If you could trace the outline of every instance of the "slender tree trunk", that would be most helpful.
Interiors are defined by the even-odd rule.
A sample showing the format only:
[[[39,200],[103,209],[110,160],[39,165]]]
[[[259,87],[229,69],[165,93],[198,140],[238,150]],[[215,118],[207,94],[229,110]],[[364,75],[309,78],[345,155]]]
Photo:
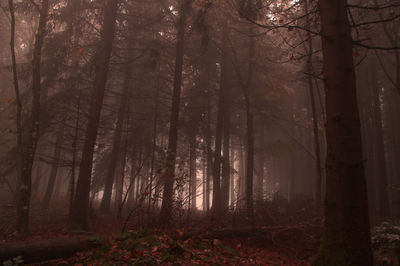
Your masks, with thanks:
[[[388,188],[387,181],[386,162],[385,155],[382,123],[381,110],[381,103],[380,99],[379,86],[377,76],[376,61],[374,57],[373,59],[369,59],[370,74],[368,75],[371,79],[370,85],[371,87],[373,102],[373,111],[375,119],[374,130],[374,137],[376,158],[375,162],[377,167],[376,178],[378,198],[378,218],[381,220],[390,216],[390,212],[389,205],[387,189]]]
[[[256,174],[256,178],[254,187],[255,191],[255,195],[256,201],[262,202],[263,198],[263,190],[264,168],[264,155],[263,151],[264,143],[264,127],[261,120],[260,122],[259,120],[259,133],[257,138],[256,138],[258,145],[256,145],[259,149],[256,153],[255,164]]]
[[[191,210],[196,210],[197,187],[197,179],[196,158],[196,134],[192,131],[190,135],[189,146],[189,154],[190,152],[189,159],[189,167],[190,185],[191,191],[190,189],[191,198],[190,203],[191,201]]]
[[[218,106],[216,126],[215,143],[214,154],[213,177],[213,189],[212,208],[213,210],[212,215],[212,219],[218,219],[221,213],[222,204],[221,203],[221,190],[220,186],[221,164],[222,160],[221,155],[222,139],[223,121],[224,109],[224,105],[225,89],[223,83],[223,75],[221,75],[220,87],[219,91]]]
[[[231,147],[230,152],[230,202],[231,210],[235,209],[234,208],[235,202],[236,201],[235,194],[234,180],[235,172],[234,166],[235,158],[235,151],[233,147]]]
[[[63,136],[63,130],[62,126],[59,127],[56,139],[53,157],[53,162],[51,166],[51,169],[47,185],[45,194],[42,203],[42,208],[44,209],[48,209],[49,207],[50,200],[52,196],[56,179],[59,166],[59,163],[61,155],[61,147]]]
[[[133,53],[132,55],[128,56],[127,65],[125,69],[125,74],[121,97],[120,99],[116,127],[114,133],[113,144],[109,164],[107,171],[104,192],[102,200],[100,206],[100,212],[104,214],[109,214],[111,211],[111,202],[112,190],[114,182],[115,171],[118,164],[121,145],[122,132],[129,93],[131,83],[131,79],[134,61],[133,58]],[[131,36],[130,46],[133,47],[133,39]]]
[[[153,186],[154,172],[155,153],[157,136],[157,130],[158,116],[159,96],[159,91],[160,89],[158,83],[157,83],[155,99],[154,115],[153,120],[153,129],[152,144],[151,159],[151,163],[150,168],[151,166],[150,175],[150,179],[149,198],[149,208],[152,204],[151,203]]]
[[[32,84],[31,88],[32,92],[32,104],[31,115],[32,119],[31,124],[24,132],[22,135],[21,156],[21,166],[18,193],[17,216],[17,229],[19,234],[26,235],[29,233],[29,215],[30,205],[32,168],[37,144],[39,134],[41,90],[41,64],[42,48],[46,32],[46,26],[48,18],[49,6],[49,0],[44,0],[41,2],[39,23],[36,35],[32,63]]]
[[[313,45],[312,39],[310,36],[308,39],[307,64],[307,78],[311,105],[313,125],[313,136],[315,148],[316,160],[316,164],[315,166],[317,173],[315,184],[315,212],[318,218],[321,216],[321,184],[323,177],[321,163],[321,157],[320,142],[318,120],[318,115],[316,107],[314,92],[313,79],[312,75],[313,71],[313,61],[312,63]],[[304,7],[306,15],[306,24],[307,29],[311,30],[310,19],[308,13],[309,13],[308,0],[304,0]]]
[[[238,207],[243,208],[246,198],[246,166],[244,152],[241,138],[239,141],[238,155],[239,154],[238,158],[239,160],[239,174],[237,184],[238,189],[237,196]]]
[[[76,116],[74,137],[72,145],[72,160],[71,169],[70,188],[69,209],[69,213],[72,213],[74,195],[75,189],[75,185],[76,165],[77,150],[78,138],[79,131],[80,111],[80,107],[81,103],[79,95],[78,98],[77,108],[77,112]]]
[[[327,177],[326,184],[325,219],[323,237],[318,255],[313,265],[373,265],[372,258],[366,184],[364,174],[360,127],[360,120],[357,105],[355,72],[352,54],[352,40],[350,27],[347,16],[347,0],[334,1],[328,0],[319,0],[320,15],[322,30],[322,43],[324,75],[324,81],[326,93],[327,137],[327,154],[326,169]]]
[[[160,224],[169,224],[172,216],[174,175],[175,170],[176,154],[177,143],[180,102],[180,98],[182,81],[183,55],[184,55],[184,37],[187,14],[186,14],[190,4],[190,0],[184,0],[181,4],[179,18],[177,24],[177,36],[176,49],[175,68],[173,89],[173,93],[169,134],[165,173],[163,177],[163,182],[164,186],[161,210],[160,215]]]
[[[207,122],[206,143],[206,154],[207,166],[206,187],[205,196],[206,206],[206,210],[208,214],[210,207],[210,184],[212,173],[212,160],[211,139],[211,93],[210,88],[208,88],[207,95]]]
[[[22,106],[20,96],[19,84],[18,80],[17,65],[15,51],[15,16],[14,5],[13,0],[8,0],[11,20],[10,27],[10,45],[12,65],[14,87],[16,104],[16,124],[17,144],[17,148],[19,156],[19,164],[22,160],[22,126],[21,122],[22,116]]]
[[[106,0],[103,11],[104,15],[100,44],[96,54],[96,66],[95,77],[89,112],[89,118],[80,166],[76,192],[73,204],[72,211],[69,216],[70,227],[76,229],[89,229],[88,221],[89,203],[90,187],[94,148],[96,141],[104,95],[107,79],[110,59],[114,37],[116,16],[118,5],[118,1],[112,0]]]
[[[202,210],[205,211],[206,211],[206,199],[205,201],[206,193],[206,185],[207,167],[207,161],[206,156],[203,157],[202,178],[202,190],[203,194],[202,199]]]
[[[136,177],[137,170],[139,166],[139,164],[137,164],[137,161],[139,161],[140,163],[140,158],[137,160],[137,146],[135,145],[133,145],[134,148],[132,149],[131,156],[131,163],[130,180],[130,184],[127,192],[127,201],[126,199],[127,204],[126,204],[128,209],[131,208],[134,203],[135,187],[134,185]]]
[[[18,178],[20,178],[22,169],[21,164],[23,160],[23,154],[22,139],[23,135],[22,126],[21,119],[22,121],[22,105],[20,95],[19,85],[18,78],[17,65],[15,51],[15,16],[14,5],[13,0],[8,0],[10,15],[11,19],[10,24],[10,45],[12,65],[14,87],[16,104],[16,129],[18,162],[17,167],[19,170],[18,174]],[[18,205],[18,193],[14,193],[14,200]],[[9,186],[11,191],[11,186]],[[40,179],[37,182],[39,183]]]
[[[249,53],[248,58],[249,62],[247,75],[246,88],[244,88],[244,93],[246,113],[247,139],[247,152],[246,175],[246,208],[247,216],[251,221],[254,217],[253,188],[253,181],[254,159],[254,135],[253,114],[251,108],[250,98],[252,87],[252,83],[254,68],[255,45],[255,41],[253,35],[254,31],[253,29],[253,25],[250,25]]]
[[[221,73],[221,87],[224,91],[223,96],[223,137],[224,141],[223,146],[222,174],[221,187],[221,198],[222,210],[225,211],[228,209],[229,203],[229,196],[230,174],[230,160],[229,156],[230,148],[230,122],[231,118],[230,109],[231,102],[230,91],[232,85],[230,81],[230,75],[232,74],[228,52],[227,47],[229,31],[227,22],[225,22],[223,26],[223,38]]]

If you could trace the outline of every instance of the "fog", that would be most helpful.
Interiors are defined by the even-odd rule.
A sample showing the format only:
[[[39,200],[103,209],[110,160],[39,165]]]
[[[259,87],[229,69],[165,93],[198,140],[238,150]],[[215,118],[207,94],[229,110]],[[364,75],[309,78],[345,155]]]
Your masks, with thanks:
[[[268,226],[315,226],[317,238],[323,235],[335,243],[353,243],[369,254],[354,259],[371,265],[370,231],[383,222],[397,220],[400,214],[399,174],[400,146],[400,98],[399,1],[331,1],[231,0],[170,0],[73,0],[0,1],[0,124],[0,204],[1,208],[0,229],[4,240],[43,233],[50,228],[94,231],[108,223],[113,232],[139,228],[180,228],[206,226],[222,228],[258,228]]]

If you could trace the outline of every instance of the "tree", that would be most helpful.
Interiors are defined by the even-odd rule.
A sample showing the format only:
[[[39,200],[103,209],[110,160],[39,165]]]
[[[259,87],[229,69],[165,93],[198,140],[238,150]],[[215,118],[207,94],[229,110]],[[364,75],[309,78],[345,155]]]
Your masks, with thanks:
[[[17,126],[21,132],[18,132],[18,141],[20,156],[20,165],[18,191],[17,218],[17,229],[20,234],[25,235],[29,234],[29,215],[32,180],[32,168],[39,135],[41,91],[41,69],[42,49],[44,40],[46,33],[46,26],[48,18],[49,6],[49,0],[43,0],[40,9],[39,23],[35,39],[32,63],[32,83],[31,87],[32,95],[31,120],[29,125],[27,127]],[[9,1],[11,13],[13,13],[13,5],[12,1]],[[19,97],[18,89],[16,89],[17,102]],[[21,119],[20,114],[21,110],[19,105],[19,114],[17,119]],[[16,71],[14,68],[14,75],[16,75]],[[12,51],[13,57],[15,57],[15,55]],[[14,63],[15,65],[15,58],[13,58]]]
[[[361,143],[360,120],[357,106],[355,73],[353,60],[351,31],[346,11],[347,1],[343,0],[334,1],[326,0],[319,0],[320,17],[322,30],[321,35],[322,42],[324,83],[326,92],[327,142],[325,220],[322,240],[318,255],[313,265],[372,265],[372,254],[371,250],[366,183],[364,176],[364,170]]]
[[[117,116],[117,121],[115,129],[113,142],[109,166],[107,169],[106,180],[104,192],[100,207],[100,211],[104,213],[110,213],[110,204],[111,200],[112,188],[114,183],[114,179],[115,171],[119,157],[121,145],[122,132],[122,128],[128,100],[132,72],[134,60],[132,50],[128,57],[127,65],[125,69],[125,74],[123,87],[121,96],[119,104],[119,108]],[[130,46],[132,47],[134,43],[134,36],[130,36]],[[133,33],[130,34],[134,35]]]
[[[183,55],[185,28],[188,10],[190,6],[190,0],[185,0],[180,4],[179,17],[177,23],[177,35],[176,46],[175,65],[173,89],[170,123],[167,153],[165,171],[163,178],[163,190],[162,203],[160,215],[160,223],[167,224],[170,222],[172,214],[173,198],[173,192],[174,176],[176,157],[178,130],[180,99],[182,80]]]
[[[76,191],[69,217],[70,228],[88,229],[88,222],[89,200],[91,177],[93,158],[94,147],[96,142],[97,134],[102,106],[109,67],[109,63],[112,50],[112,46],[114,38],[116,17],[118,6],[116,0],[105,0],[103,8],[103,21],[100,44],[96,52],[96,61],[95,76],[90,106],[89,117],[79,172]]]

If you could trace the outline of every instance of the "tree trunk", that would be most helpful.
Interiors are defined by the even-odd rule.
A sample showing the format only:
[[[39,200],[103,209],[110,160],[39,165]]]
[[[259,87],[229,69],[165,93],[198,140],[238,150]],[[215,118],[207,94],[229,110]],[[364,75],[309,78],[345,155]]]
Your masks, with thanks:
[[[186,14],[190,5],[190,0],[184,0],[181,4],[179,18],[177,24],[177,34],[176,51],[175,66],[172,103],[168,144],[165,173],[163,177],[163,182],[164,186],[160,216],[160,224],[169,224],[172,216],[173,198],[174,191],[173,190],[176,156],[176,152],[178,133],[179,112],[180,106],[180,99],[182,80],[183,57],[184,53],[184,37],[187,14]]]
[[[230,92],[232,84],[231,85],[230,78],[232,73],[231,68],[232,68],[227,49],[229,31],[227,22],[225,22],[223,26],[222,54],[221,73],[221,87],[224,91],[223,96],[223,141],[224,139],[223,146],[222,173],[221,188],[221,205],[223,211],[227,211],[229,204],[229,196],[230,174],[230,135],[230,122],[231,118],[230,109],[231,101]]]
[[[347,0],[334,1],[328,0],[319,0],[320,15],[322,28],[322,43],[324,74],[324,81],[326,93],[327,139],[327,153],[326,170],[327,176],[326,185],[325,218],[323,237],[318,255],[313,265],[373,265],[370,238],[367,192],[364,174],[359,115],[357,107],[356,83],[352,52],[352,38],[346,10]]]
[[[104,214],[109,214],[111,211],[110,207],[111,205],[112,188],[113,188],[115,172],[119,159],[120,149],[121,147],[122,129],[124,122],[124,120],[131,82],[131,79],[134,61],[132,51],[130,51],[130,55],[127,60],[127,65],[125,69],[124,83],[123,84],[122,92],[119,104],[119,108],[117,118],[116,127],[114,133],[113,144],[109,164],[107,171],[104,192],[99,211]],[[131,36],[130,46],[133,47],[133,39]]]
[[[45,194],[42,203],[42,208],[44,209],[48,209],[49,207],[50,200],[52,196],[56,179],[59,166],[59,162],[61,155],[61,147],[63,136],[63,130],[62,126],[59,127],[57,135],[54,149],[53,160],[49,177]]]
[[[235,193],[234,179],[235,173],[234,165],[235,159],[235,151],[233,147],[232,148],[231,146],[230,153],[230,206],[231,210],[233,210],[235,205],[236,200]],[[231,145],[233,146],[233,144]]]
[[[263,191],[264,169],[264,153],[263,149],[264,145],[264,127],[262,123],[263,122],[259,120],[259,133],[257,138],[258,148],[259,149],[256,153],[255,164],[256,174],[256,178],[254,186],[255,192],[254,190],[255,194],[256,201],[262,202],[263,200]]]
[[[149,196],[149,200],[148,205],[149,203],[149,209],[151,205],[152,207],[151,199],[152,201],[153,182],[154,178],[154,172],[155,154],[157,135],[157,127],[158,119],[159,99],[159,92],[160,88],[159,87],[158,80],[157,78],[156,91],[154,107],[153,127],[152,138],[152,148],[151,152],[150,173],[150,179]]]
[[[88,219],[90,186],[94,148],[96,141],[104,95],[108,72],[110,59],[114,37],[116,16],[118,6],[117,1],[111,0],[106,0],[103,11],[104,15],[100,44],[96,54],[96,66],[95,77],[89,112],[89,118],[80,166],[76,192],[73,204],[72,211],[69,216],[70,227],[76,229],[89,229]]]
[[[223,126],[224,104],[225,90],[223,82],[224,76],[221,74],[220,86],[218,100],[218,106],[216,126],[215,141],[214,155],[213,176],[213,187],[212,210],[213,208],[212,215],[212,219],[216,219],[220,218],[221,210],[222,206],[221,201],[221,186],[220,188],[221,162],[222,134]]]
[[[190,152],[189,158],[190,161],[189,164],[190,187],[192,189],[190,190],[191,198],[190,203],[191,201],[191,209],[196,211],[197,181],[196,158],[196,134],[193,132],[190,133],[189,148],[189,154]]]
[[[388,189],[387,180],[386,163],[384,145],[381,111],[381,103],[380,99],[379,86],[377,76],[376,61],[375,58],[369,59],[369,75],[368,75],[371,79],[370,85],[372,93],[373,105],[373,111],[375,119],[374,130],[375,155],[376,160],[374,160],[377,169],[375,179],[376,177],[378,200],[378,218],[381,220],[390,216],[390,212],[389,205],[387,189]]]
[[[69,213],[72,213],[74,195],[75,189],[75,185],[76,165],[77,149],[78,139],[79,129],[80,113],[81,101],[79,96],[78,95],[77,111],[75,125],[74,132],[74,136],[72,144],[72,154],[71,173],[70,182],[69,187],[70,185],[69,191],[70,189],[69,200]]]
[[[253,25],[250,25],[249,53],[248,58],[249,61],[248,66],[248,71],[247,75],[246,88],[244,88],[245,106],[246,110],[247,142],[247,152],[246,175],[246,209],[247,217],[252,221],[254,217],[253,196],[253,180],[254,158],[254,134],[253,115],[250,104],[250,100],[252,87],[252,82],[255,63],[254,61],[255,51],[255,41],[253,36]]]
[[[36,35],[32,63],[32,103],[31,116],[32,118],[31,125],[26,129],[22,135],[20,174],[18,193],[17,216],[17,228],[19,234],[26,235],[29,233],[29,215],[30,205],[32,168],[37,144],[39,134],[41,90],[41,62],[42,48],[46,32],[46,26],[48,18],[49,4],[49,0],[43,0],[41,4],[39,23]]]
[[[207,122],[206,143],[206,157],[207,163],[206,184],[205,196],[206,206],[206,210],[208,214],[210,207],[210,184],[212,173],[212,160],[211,139],[211,112],[212,114],[211,107],[211,88],[208,88],[207,93]]]
[[[313,50],[313,40],[310,36],[308,39],[307,64],[307,78],[310,98],[312,114],[313,126],[313,136],[315,148],[316,162],[315,166],[317,173],[315,185],[315,212],[318,218],[321,216],[321,184],[323,177],[321,163],[320,136],[319,138],[318,112],[317,112],[314,93],[313,78],[312,76],[313,72],[313,64],[312,60]],[[311,25],[310,23],[308,1],[310,0],[304,0],[304,7],[306,15],[306,24],[307,29],[311,30]]]

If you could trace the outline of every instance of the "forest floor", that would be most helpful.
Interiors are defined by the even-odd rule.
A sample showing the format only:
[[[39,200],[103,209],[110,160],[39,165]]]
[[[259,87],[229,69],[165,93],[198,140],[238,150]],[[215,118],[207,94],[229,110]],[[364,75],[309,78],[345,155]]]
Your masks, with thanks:
[[[34,265],[172,265],[310,265],[312,258],[317,252],[319,241],[318,233],[320,229],[310,225],[282,225],[250,227],[236,227],[214,228],[209,224],[191,223],[179,224],[173,229],[145,229],[136,225],[127,227],[125,231],[121,234],[121,227],[114,218],[97,216],[92,221],[92,229],[90,233],[69,231],[66,224],[66,212],[62,212],[50,214],[51,211],[43,211],[36,209],[31,219],[31,235],[27,238],[19,238],[11,227],[12,215],[7,216],[10,221],[1,219],[4,223],[0,224],[1,241],[5,243],[24,242],[34,242],[49,239],[56,239],[60,240],[74,238],[84,239],[89,237],[101,243],[101,247],[79,252],[71,257],[33,264]]]

